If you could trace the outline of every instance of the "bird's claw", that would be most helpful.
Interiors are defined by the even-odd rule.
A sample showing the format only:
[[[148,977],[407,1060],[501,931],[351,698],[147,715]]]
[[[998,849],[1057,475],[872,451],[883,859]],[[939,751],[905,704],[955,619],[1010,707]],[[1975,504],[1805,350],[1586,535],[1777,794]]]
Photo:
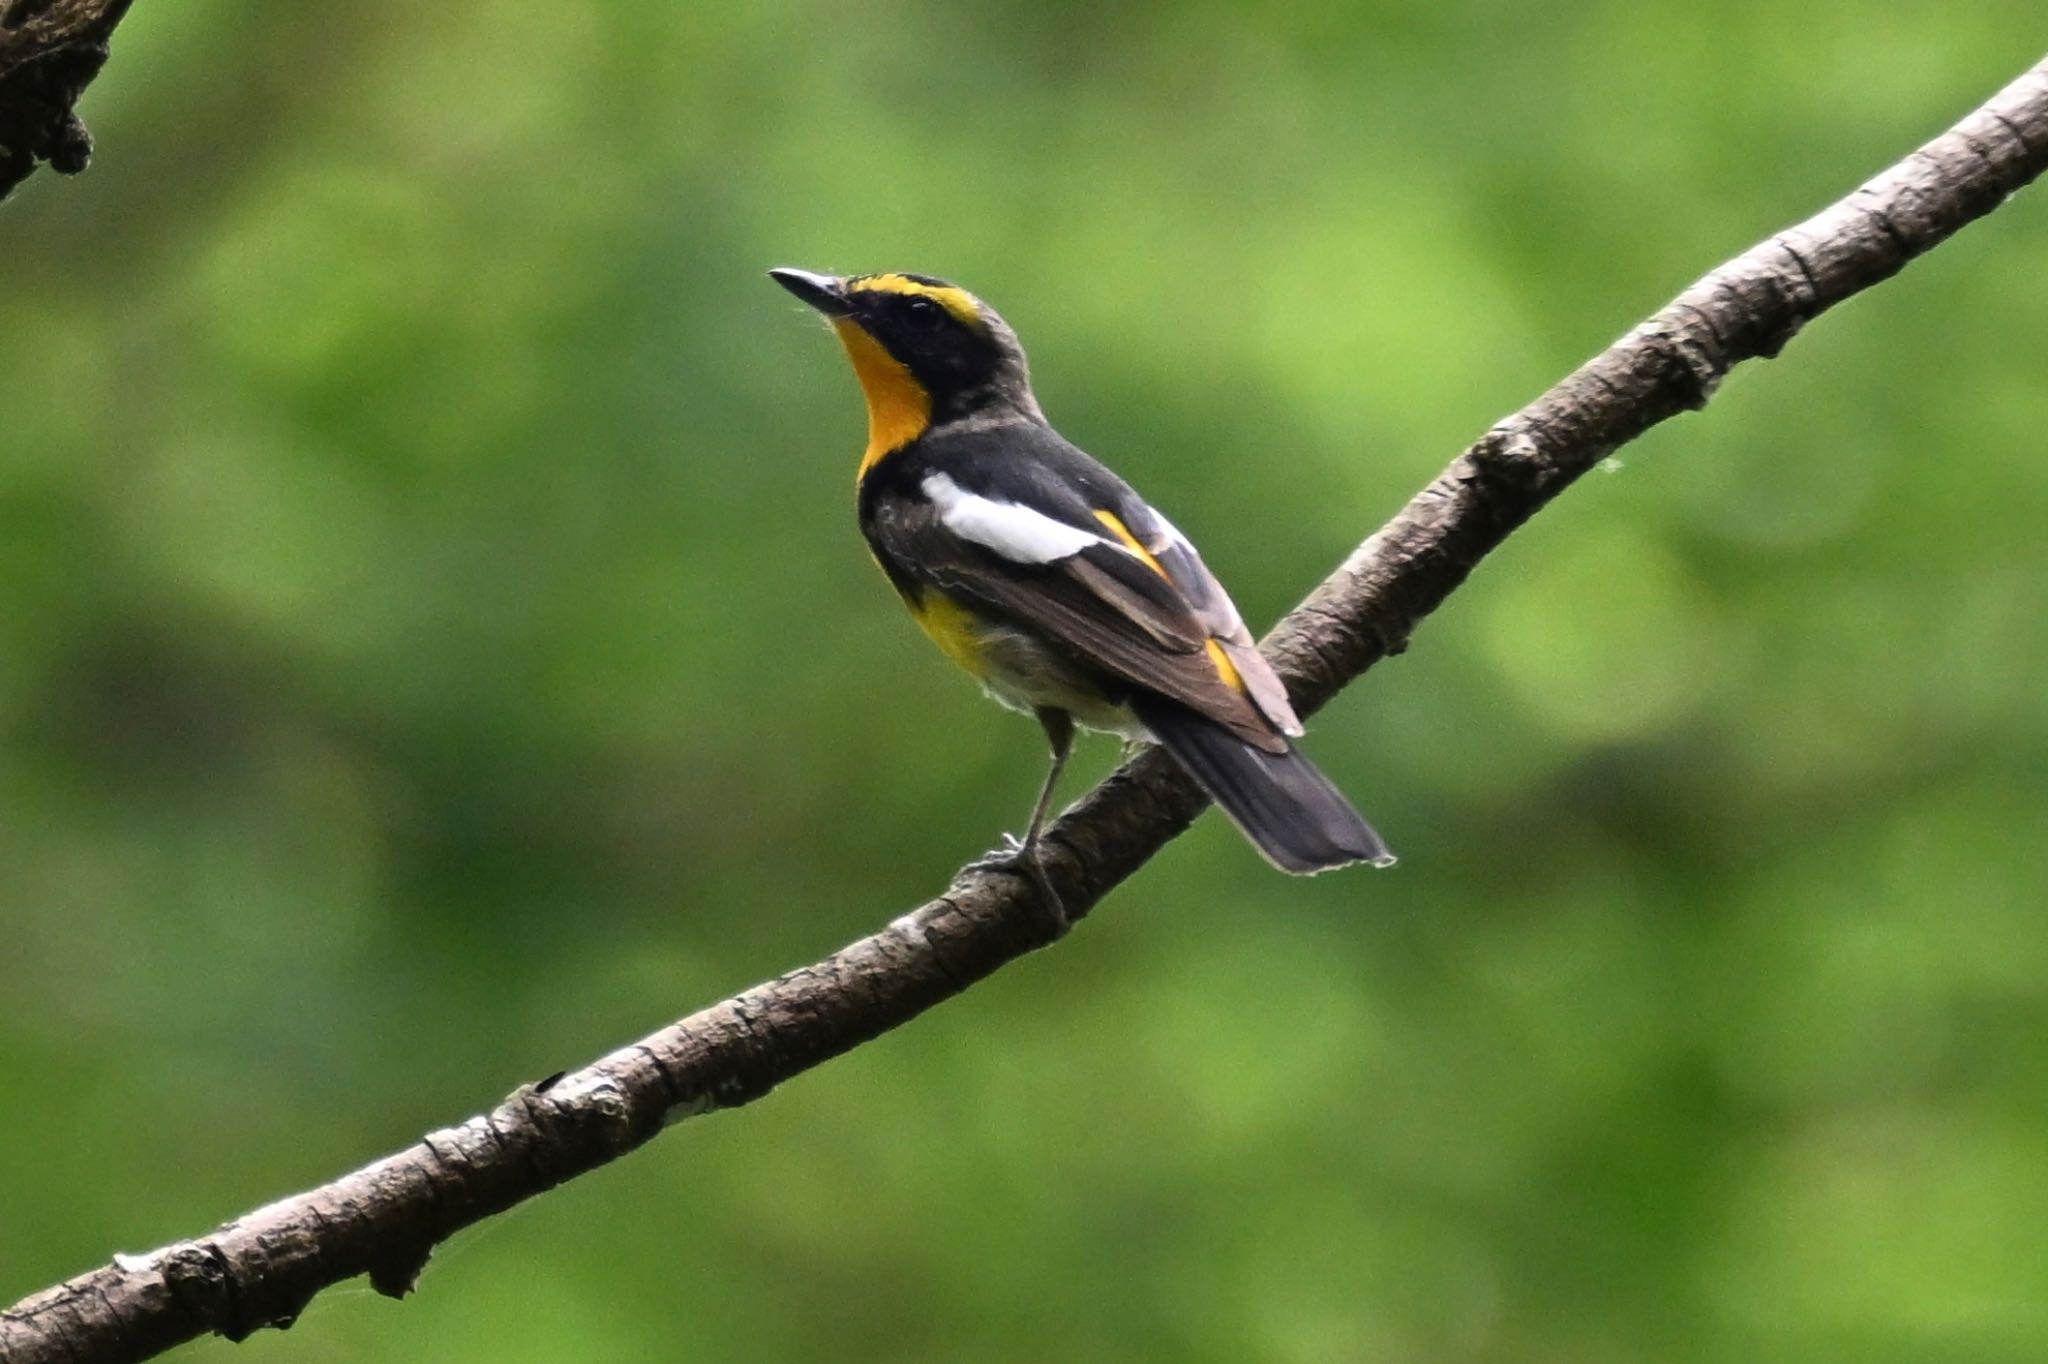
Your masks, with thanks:
[[[1006,831],[1000,845],[968,864],[968,870],[983,872],[1001,872],[1023,875],[1034,887],[1055,929],[1055,937],[1064,935],[1071,926],[1071,921],[1057,892],[1050,882],[1036,848]]]
[[[1002,844],[968,863],[968,869],[978,871],[1018,871],[1020,862],[1026,854],[1025,844],[1013,834],[1006,832],[1001,835]]]

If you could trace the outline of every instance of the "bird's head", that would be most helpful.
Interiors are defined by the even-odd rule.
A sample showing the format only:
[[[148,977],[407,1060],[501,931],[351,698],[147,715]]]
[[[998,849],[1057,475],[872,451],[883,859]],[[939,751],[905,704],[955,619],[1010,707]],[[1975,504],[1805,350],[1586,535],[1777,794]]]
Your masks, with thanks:
[[[769,272],[774,280],[828,319],[845,345],[869,402],[871,438],[893,448],[937,425],[972,416],[1042,418],[1031,392],[1026,359],[1014,333],[995,311],[963,289],[927,275],[888,273],[841,277],[781,267]]]

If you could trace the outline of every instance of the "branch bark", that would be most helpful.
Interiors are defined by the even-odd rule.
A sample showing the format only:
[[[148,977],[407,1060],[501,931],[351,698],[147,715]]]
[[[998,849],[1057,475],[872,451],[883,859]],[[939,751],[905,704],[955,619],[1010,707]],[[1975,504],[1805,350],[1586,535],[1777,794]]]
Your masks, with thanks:
[[[575,1072],[523,1087],[494,1109],[323,1186],[246,1214],[205,1236],[107,1264],[0,1312],[0,1358],[12,1364],[111,1364],[145,1359],[210,1330],[238,1340],[261,1326],[287,1326],[321,1288],[362,1273],[391,1297],[409,1292],[434,1246],[458,1230],[634,1149],[680,1118],[751,1102],[782,1082],[919,1014],[1051,939],[1029,884],[1011,873],[966,869],[942,895],[827,958],[705,1009]],[[2048,169],[2048,61],[2043,61],[1949,131],[1809,220],[1779,233],[1710,273],[1551,390],[1486,433],[1283,620],[1264,644],[1302,710],[1316,709],[1377,660],[1402,649],[1413,627],[1457,587],[1488,551],[1613,449],[1675,413],[1703,406],[1734,364],[1776,354],[1809,319],[1900,269]],[[1046,867],[1071,915],[1080,916],[1193,820],[1204,802],[1171,761],[1151,751],[1132,760],[1064,814],[1047,834]]]
[[[92,139],[73,109],[76,101],[107,60],[109,36],[130,7],[131,0],[0,0],[0,199],[45,162],[62,174],[82,172],[91,157]]]

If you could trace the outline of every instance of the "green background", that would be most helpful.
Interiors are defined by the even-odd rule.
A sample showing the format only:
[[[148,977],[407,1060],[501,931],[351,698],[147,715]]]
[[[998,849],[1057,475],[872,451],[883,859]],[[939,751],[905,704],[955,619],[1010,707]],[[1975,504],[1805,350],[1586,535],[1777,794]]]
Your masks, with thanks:
[[[1042,761],[1035,727],[985,704],[904,621],[851,524],[860,404],[836,345],[762,269],[918,269],[985,293],[1025,337],[1047,411],[1190,531],[1262,628],[1471,440],[1718,261],[1848,191],[2039,58],[2038,7],[2013,3],[1363,6],[252,4],[139,4],[84,107],[102,148],[83,179],[37,176],[0,214],[0,1301],[307,1186],[885,923],[1020,820]],[[1714,404],[1627,449],[1493,557],[1413,643],[1318,717],[1309,747],[1404,854],[1397,871],[1282,879],[1211,815],[1059,946],[746,1110],[689,1123],[628,1159],[455,1240],[403,1306],[344,1285],[287,1333],[187,1348],[195,1360],[1495,1361],[2038,1360],[2048,1353],[2048,696],[2047,199],[2037,190],[1732,380]],[[1072,790],[1115,756],[1094,740]]]

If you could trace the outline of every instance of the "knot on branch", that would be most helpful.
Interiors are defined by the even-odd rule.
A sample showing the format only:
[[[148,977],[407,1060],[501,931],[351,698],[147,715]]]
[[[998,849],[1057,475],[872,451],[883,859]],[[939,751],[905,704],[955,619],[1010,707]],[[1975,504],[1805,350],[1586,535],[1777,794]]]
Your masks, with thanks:
[[[1629,385],[1642,394],[1650,410],[1666,414],[1703,408],[1715,393],[1728,368],[1717,341],[1698,309],[1682,300],[1633,330],[1620,344],[1630,348]]]
[[[1543,495],[1557,473],[1556,461],[1549,452],[1544,432],[1524,413],[1498,423],[1454,461],[1432,486],[1443,517],[1464,516],[1489,506],[1517,507]]]
[[[264,1327],[284,1329],[292,1325],[320,1286],[316,1281],[297,1286],[279,1283],[260,1301],[246,1290],[220,1246],[210,1241],[179,1243],[156,1254],[157,1267],[173,1300],[189,1314],[205,1322],[213,1332],[238,1343]]]
[[[515,1109],[524,1115],[555,1159],[568,1158],[577,1168],[619,1154],[639,1144],[659,1128],[661,1114],[655,1113],[642,1120],[624,1086],[616,1078],[593,1069],[572,1074],[546,1086],[524,1085],[510,1096],[501,1110]]]

